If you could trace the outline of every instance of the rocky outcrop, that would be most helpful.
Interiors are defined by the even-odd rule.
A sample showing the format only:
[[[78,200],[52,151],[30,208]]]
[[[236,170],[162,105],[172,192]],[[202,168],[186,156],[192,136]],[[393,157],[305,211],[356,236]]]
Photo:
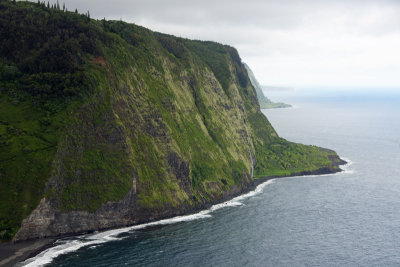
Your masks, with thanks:
[[[44,198],[40,202],[38,206],[28,217],[24,219],[18,232],[14,237],[14,241],[24,240],[34,238],[42,238],[52,236],[61,236],[69,234],[80,233],[91,231],[124,226],[134,224],[140,221],[140,216],[134,216],[139,212],[135,209],[136,193],[133,188],[121,201],[109,202],[103,204],[97,211],[92,213],[85,211],[77,211],[63,212],[54,207],[50,201]]]
[[[281,176],[264,177],[253,180],[248,174],[243,174],[247,178],[242,180],[241,186],[232,186],[230,190],[225,191],[222,195],[215,197],[212,201],[200,203],[194,206],[186,205],[159,210],[146,210],[137,205],[135,188],[132,188],[128,194],[121,201],[109,202],[102,205],[97,211],[92,213],[84,211],[80,211],[62,212],[54,208],[49,200],[43,199],[35,210],[26,218],[22,222],[21,228],[15,236],[13,241],[27,240],[33,238],[37,238],[54,237],[75,234],[87,233],[93,231],[128,226],[153,221],[180,215],[193,213],[209,207],[214,204],[220,203],[227,200],[254,189],[258,185],[271,179],[284,178]],[[189,181],[186,168],[189,165],[183,161],[175,154],[171,153],[169,159],[173,169],[180,173],[176,176],[182,178],[182,189],[188,191]],[[320,175],[334,173],[341,170],[326,167],[312,171],[308,171],[293,173],[288,176]],[[331,156],[332,163],[336,167],[347,163],[336,156]],[[214,185],[219,186],[215,182]]]
[[[180,188],[189,194],[190,194],[192,186],[192,183],[190,175],[190,162],[188,161],[184,161],[176,152],[172,151],[171,151],[168,156],[168,164],[171,169],[174,175],[179,181]]]
[[[252,182],[250,178],[243,181],[242,187],[233,186],[231,190],[225,191],[222,195],[215,197],[212,201],[199,203],[194,206],[188,205],[184,205],[177,207],[170,207],[163,209],[148,210],[141,207],[137,204],[137,197],[134,188],[120,201],[112,201],[102,204],[100,208],[94,212],[80,211],[75,211],[63,212],[58,209],[48,200],[43,198],[36,209],[26,218],[22,222],[20,229],[15,236],[13,240],[14,242],[36,238],[55,237],[86,233],[94,231],[128,226],[168,218],[180,215],[193,213],[209,207],[212,205],[225,201],[241,194],[251,189]]]

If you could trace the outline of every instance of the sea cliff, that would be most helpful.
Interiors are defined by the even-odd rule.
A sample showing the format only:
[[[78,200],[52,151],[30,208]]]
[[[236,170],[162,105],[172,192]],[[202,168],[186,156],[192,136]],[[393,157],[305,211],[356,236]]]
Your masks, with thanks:
[[[250,68],[246,63],[243,63],[247,71],[249,79],[256,92],[260,107],[263,109],[280,108],[287,108],[292,106],[290,105],[285,103],[279,102],[272,102],[269,98],[265,96],[263,92],[262,87],[259,83],[254,74]]]
[[[260,109],[256,93],[237,51],[232,47],[212,42],[190,40],[154,32],[139,26],[118,21],[94,20],[85,15],[47,7],[41,3],[1,1],[0,6],[0,148],[0,236],[2,240],[20,240],[67,235],[142,223],[196,211],[225,200],[249,190],[261,177],[278,177],[298,174],[340,172],[339,164],[343,163],[334,151],[290,142],[280,138]]]

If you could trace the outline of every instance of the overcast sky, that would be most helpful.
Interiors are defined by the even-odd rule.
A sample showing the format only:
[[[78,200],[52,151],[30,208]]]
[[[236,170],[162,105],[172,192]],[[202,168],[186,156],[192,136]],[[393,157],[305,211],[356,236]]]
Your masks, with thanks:
[[[89,10],[92,18],[120,19],[147,27],[153,30],[194,39],[211,40],[231,45],[237,48],[243,61],[250,66],[261,84],[278,86],[299,87],[373,87],[377,88],[388,87],[400,88],[400,1],[378,0],[374,1],[340,0],[331,1],[281,0],[272,1],[264,0],[192,0],[65,0],[66,7],[70,10],[77,8],[82,13]]]

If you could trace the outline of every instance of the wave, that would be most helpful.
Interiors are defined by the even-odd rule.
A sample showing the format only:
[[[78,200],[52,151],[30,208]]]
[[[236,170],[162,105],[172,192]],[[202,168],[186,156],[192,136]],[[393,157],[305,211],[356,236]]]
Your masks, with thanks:
[[[55,244],[55,246],[44,251],[34,257],[16,265],[17,266],[25,266],[29,267],[34,266],[43,266],[52,262],[58,256],[74,252],[84,247],[92,247],[94,248],[100,244],[112,241],[121,240],[128,237],[129,235],[120,236],[123,233],[128,233],[147,228],[152,226],[165,225],[202,219],[210,218],[212,217],[211,213],[217,210],[228,207],[235,207],[244,205],[241,201],[259,194],[262,193],[264,188],[268,185],[275,182],[276,179],[271,179],[257,186],[254,190],[222,203],[214,205],[208,209],[194,214],[173,217],[173,218],[156,221],[138,225],[100,232],[78,236],[71,238],[58,240]],[[345,171],[334,174],[316,175],[296,176],[284,178],[287,179],[305,177],[327,176],[341,174],[350,174],[355,172],[349,168],[354,162],[347,158],[342,157],[347,163],[340,167]]]
[[[202,219],[210,218],[212,217],[211,213],[217,210],[228,207],[235,207],[245,205],[241,202],[246,199],[257,195],[263,192],[264,187],[275,182],[276,179],[271,179],[257,186],[254,190],[222,203],[214,205],[208,209],[194,214],[173,217],[173,218],[156,221],[138,225],[111,230],[78,236],[71,238],[58,240],[54,246],[27,260],[21,263],[17,264],[17,266],[25,266],[29,267],[34,266],[43,266],[52,262],[56,258],[61,255],[74,252],[84,247],[96,248],[100,244],[112,241],[120,240],[128,237],[129,235],[120,236],[123,233],[128,233],[147,228],[152,226],[165,225]],[[342,157],[347,163],[340,167],[345,171],[334,174],[314,175],[288,177],[285,179],[307,177],[326,176],[346,173],[347,174],[354,173],[354,171],[349,168],[354,162],[347,158]]]
[[[259,194],[263,192],[264,187],[274,182],[274,178],[257,186],[254,190],[222,203],[214,205],[208,209],[189,215],[177,216],[169,219],[165,219],[153,222],[111,230],[78,236],[71,238],[57,240],[54,246],[45,250],[34,257],[27,260],[16,265],[17,266],[33,267],[34,266],[43,266],[52,262],[56,258],[61,255],[74,252],[84,247],[94,248],[100,244],[112,241],[121,240],[128,237],[128,235],[121,236],[122,233],[127,233],[146,228],[152,226],[174,224],[174,223],[185,222],[202,219],[210,218],[212,217],[211,213],[217,210],[228,207],[235,207],[244,205],[241,201]]]
[[[340,157],[347,162],[346,164],[342,165],[340,165],[340,168],[344,171],[334,173],[320,174],[301,175],[297,176],[282,177],[278,179],[292,179],[312,177],[319,177],[330,176],[346,174],[352,174],[356,173],[356,171],[352,169],[350,169],[350,166],[353,165],[354,162],[351,160],[347,158],[343,157]]]
[[[354,163],[353,161],[348,158],[344,157],[341,158],[347,162],[346,164],[340,166],[343,170],[345,174],[354,174],[355,172],[355,170],[354,169],[350,169],[350,165],[351,167]]]

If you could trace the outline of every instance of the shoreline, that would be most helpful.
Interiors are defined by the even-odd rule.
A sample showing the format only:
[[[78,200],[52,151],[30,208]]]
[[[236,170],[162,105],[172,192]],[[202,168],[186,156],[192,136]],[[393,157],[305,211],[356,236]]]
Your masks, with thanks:
[[[56,241],[60,239],[87,233],[87,232],[83,233],[78,233],[71,235],[67,235],[38,239],[28,240],[12,243],[13,242],[5,243],[0,243],[0,266],[13,266],[28,259],[36,256],[47,249],[53,246]],[[261,184],[274,179],[307,176],[333,174],[343,172],[344,170],[339,168],[338,170],[333,171],[328,168],[322,168],[314,171],[306,171],[294,173],[286,176],[267,176],[254,179],[250,185],[237,194],[230,195],[226,197],[206,204],[189,211],[187,213],[177,216],[192,215],[204,211],[215,205],[224,203],[254,190]],[[348,164],[348,162],[341,159],[341,163],[336,165],[339,167]],[[109,229],[103,229],[100,231],[105,231],[119,228],[111,228]],[[175,215],[170,218],[176,217]],[[129,227],[134,225],[130,225]]]
[[[18,263],[30,258],[34,257],[43,251],[53,246],[53,245],[58,238],[45,238],[41,239],[28,240],[14,243],[0,243],[0,266],[8,267],[14,266]]]

